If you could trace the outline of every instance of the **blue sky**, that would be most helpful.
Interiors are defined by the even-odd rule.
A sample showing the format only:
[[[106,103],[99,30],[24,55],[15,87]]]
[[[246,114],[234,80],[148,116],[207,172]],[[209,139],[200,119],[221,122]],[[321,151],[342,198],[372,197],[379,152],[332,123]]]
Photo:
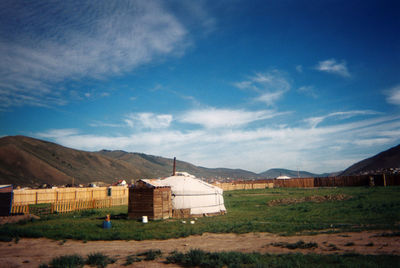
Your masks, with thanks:
[[[153,1],[38,1],[28,2],[11,0],[0,2],[0,135],[26,135],[55,142],[68,147],[91,151],[104,149],[129,151],[171,157],[208,167],[240,168],[260,173],[270,168],[285,168],[321,172],[339,171],[356,162],[400,143],[400,5],[398,1]]]

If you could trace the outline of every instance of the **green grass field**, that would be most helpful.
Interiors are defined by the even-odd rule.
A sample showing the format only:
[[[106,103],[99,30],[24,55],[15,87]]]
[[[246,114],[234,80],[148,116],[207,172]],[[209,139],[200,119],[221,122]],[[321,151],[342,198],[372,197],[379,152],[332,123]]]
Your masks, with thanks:
[[[194,225],[181,223],[181,220],[174,219],[159,221],[151,221],[146,224],[136,221],[126,219],[127,206],[85,211],[60,215],[52,215],[43,217],[39,220],[28,221],[0,226],[0,240],[5,241],[17,240],[23,237],[45,237],[53,239],[74,239],[86,241],[93,240],[130,240],[163,239],[182,237],[206,232],[221,233],[269,232],[284,235],[291,235],[297,233],[336,232],[348,231],[374,230],[387,230],[400,231],[400,187],[347,187],[345,188],[321,188],[317,189],[285,188],[252,190],[232,191],[224,193],[225,203],[228,213],[222,216],[199,218]],[[269,201],[277,199],[299,199],[308,196],[340,195],[352,196],[350,199],[341,201],[328,201],[320,203],[312,202],[303,202],[291,204],[280,204],[273,206],[268,205]],[[102,223],[106,214],[112,214],[112,229],[102,229]]]

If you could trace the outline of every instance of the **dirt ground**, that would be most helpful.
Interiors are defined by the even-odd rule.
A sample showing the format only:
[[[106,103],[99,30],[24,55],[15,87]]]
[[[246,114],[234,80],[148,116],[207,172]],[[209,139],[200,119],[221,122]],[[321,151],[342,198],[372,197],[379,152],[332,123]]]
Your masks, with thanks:
[[[212,252],[221,251],[255,252],[276,254],[283,253],[312,253],[323,254],[346,253],[352,252],[362,254],[389,254],[400,255],[400,236],[384,237],[380,236],[384,231],[361,232],[332,234],[322,234],[306,236],[280,236],[275,234],[265,233],[231,234],[215,234],[207,233],[200,236],[192,236],[185,238],[162,240],[130,241],[92,241],[86,242],[70,240],[64,241],[56,241],[42,238],[38,239],[21,239],[17,242],[0,242],[0,267],[37,267],[43,263],[49,263],[52,258],[63,255],[72,254],[79,254],[84,257],[91,253],[100,252],[116,259],[116,263],[107,267],[121,267],[125,262],[127,256],[152,249],[160,249],[166,257],[173,250],[184,252],[194,248]],[[295,243],[301,240],[307,243],[317,243],[318,247],[307,249],[292,249],[276,246],[277,243]],[[128,267],[176,267],[178,266],[162,264],[163,259],[154,261],[134,263]]]

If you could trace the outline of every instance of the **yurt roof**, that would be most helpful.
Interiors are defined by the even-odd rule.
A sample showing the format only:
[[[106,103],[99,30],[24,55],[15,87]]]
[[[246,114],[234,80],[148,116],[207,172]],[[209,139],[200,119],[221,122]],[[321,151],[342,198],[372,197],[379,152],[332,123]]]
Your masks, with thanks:
[[[186,172],[176,172],[176,176],[171,176],[164,179],[142,179],[140,180],[150,187],[158,188],[163,187],[171,187],[171,191],[176,195],[189,195],[193,194],[197,195],[214,193],[218,193],[222,194],[222,189],[207,183]]]
[[[139,183],[141,181],[142,182],[146,184],[147,186],[155,188],[159,188],[168,187],[168,185],[164,185],[160,179],[142,179],[140,180],[139,179]]]
[[[183,194],[187,195],[194,194],[198,195],[199,194],[221,193],[224,191],[218,187],[214,186],[194,177],[194,176],[189,174],[185,172],[177,172],[175,176],[171,176],[160,181],[165,185],[171,186],[171,191],[175,194]]]

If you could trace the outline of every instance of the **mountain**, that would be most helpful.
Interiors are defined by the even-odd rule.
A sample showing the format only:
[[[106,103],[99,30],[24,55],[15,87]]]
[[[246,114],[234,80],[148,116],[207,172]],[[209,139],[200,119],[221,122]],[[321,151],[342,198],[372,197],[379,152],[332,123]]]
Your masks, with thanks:
[[[380,171],[386,170],[392,168],[400,168],[400,144],[388,150],[383,152],[382,152],[370,158],[361,161],[351,166],[344,171],[341,175],[355,175],[371,173],[381,173]]]
[[[317,177],[321,177],[322,175],[310,173],[311,172],[301,171],[297,171],[285,169],[281,169],[275,168],[274,169],[270,169],[266,171],[259,174],[260,177],[267,178],[275,178],[281,175],[284,176],[288,176],[294,178],[300,177],[301,178]]]
[[[97,152],[100,154],[117,160],[121,160],[137,167],[145,175],[152,178],[157,177],[164,177],[170,175],[172,171],[172,166],[173,160],[167,158],[139,153],[132,153],[121,151],[115,151],[104,150]],[[257,174],[252,172],[239,169],[215,168],[207,168],[193,165],[187,162],[177,160],[177,171],[185,171],[197,177],[202,177],[206,178],[215,177],[229,177],[239,179],[249,179],[258,178]]]
[[[136,179],[166,177],[172,174],[173,159],[139,153],[132,153],[119,150],[112,151],[106,150],[95,152],[90,152],[72,149],[50,142],[23,136],[9,136],[0,138],[0,184],[12,184],[22,186],[38,186],[44,183],[53,185],[78,184],[86,184],[99,181],[110,184],[119,179],[124,179],[130,182]],[[190,163],[177,160],[177,171],[185,171],[200,178],[228,178],[245,180],[249,179],[274,178],[280,175],[286,175],[290,177],[297,177],[297,171],[285,169],[272,169],[258,174],[240,169],[216,168],[208,168],[194,165]],[[320,177],[327,174],[315,174],[304,171],[299,171],[300,177]]]
[[[9,136],[0,138],[0,184],[11,184],[23,186],[37,186],[45,183],[55,185],[72,184],[87,184],[94,181],[101,181],[107,183],[112,183],[122,178],[128,181],[144,178],[168,177],[172,172],[173,160],[166,158],[138,153],[130,153],[122,151],[110,151],[104,150],[97,152],[89,152],[71,149],[54,143],[23,136]],[[258,178],[257,174],[245,170],[218,168],[213,169],[196,166],[182,161],[177,161],[177,171],[186,171],[198,177],[226,177],[246,179]]]
[[[68,148],[49,142],[22,136],[9,136],[0,139],[0,183],[11,183],[15,185],[28,186],[39,185],[45,183],[57,185],[64,184],[71,184],[72,182],[85,184],[95,181],[103,181],[108,183],[112,182],[116,178],[136,178],[142,175],[140,171],[135,167],[125,162],[109,158],[96,153],[90,152],[80,151]]]

